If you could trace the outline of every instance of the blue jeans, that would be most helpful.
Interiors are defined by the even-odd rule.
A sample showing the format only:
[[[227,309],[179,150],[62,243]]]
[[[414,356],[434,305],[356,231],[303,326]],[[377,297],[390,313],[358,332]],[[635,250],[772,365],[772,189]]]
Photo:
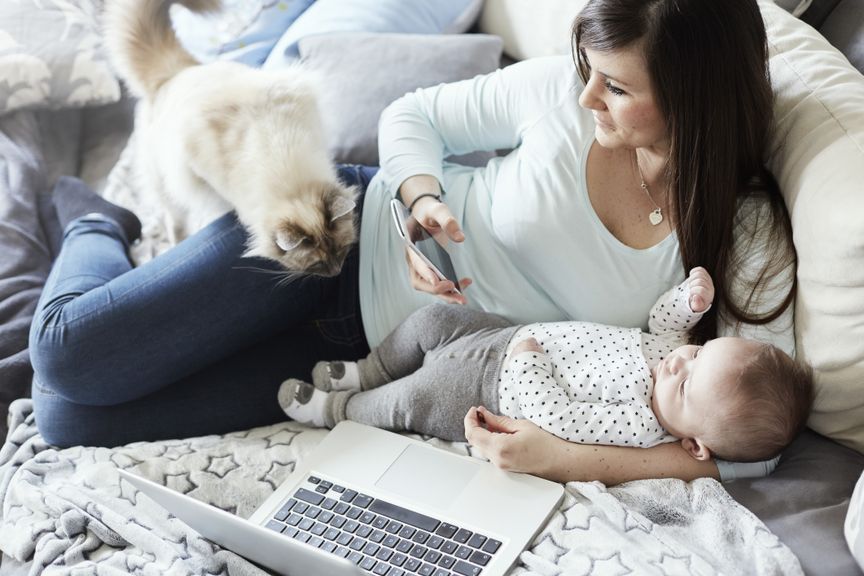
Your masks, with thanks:
[[[36,422],[42,436],[52,445],[118,445],[136,441],[215,434],[273,423],[286,419],[275,398],[280,383],[290,377],[308,379],[315,361],[334,358],[355,359],[369,353],[359,309],[359,248],[355,244],[336,278],[309,276],[286,283],[277,263],[263,258],[242,258],[248,234],[231,212],[138,269],[131,266],[123,233],[112,220],[96,217],[78,218],[66,228],[62,249],[50,273],[31,328],[30,353],[34,369],[33,394]],[[362,215],[362,195],[377,168],[341,166],[339,177],[362,192],[355,215]]]

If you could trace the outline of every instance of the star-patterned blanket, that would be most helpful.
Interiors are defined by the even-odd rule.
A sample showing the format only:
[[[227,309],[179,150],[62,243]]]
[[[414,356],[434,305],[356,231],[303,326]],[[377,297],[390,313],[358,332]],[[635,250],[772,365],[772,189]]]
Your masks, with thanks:
[[[58,450],[46,444],[36,430],[30,400],[19,400],[12,404],[10,434],[0,451],[0,548],[3,552],[0,575],[107,574],[177,575],[198,574],[264,575],[260,568],[209,542],[118,477],[118,469],[127,469],[242,517],[248,517],[293,470],[296,464],[317,445],[327,432],[290,422],[225,435],[155,442],[140,442],[112,449],[83,447]],[[733,501],[720,484],[706,478],[689,483],[675,480],[638,481],[608,489],[599,483],[569,483],[561,505],[512,569],[511,575],[554,575],[803,574],[795,555],[751,513]],[[470,456],[469,445],[422,438],[433,445]]]

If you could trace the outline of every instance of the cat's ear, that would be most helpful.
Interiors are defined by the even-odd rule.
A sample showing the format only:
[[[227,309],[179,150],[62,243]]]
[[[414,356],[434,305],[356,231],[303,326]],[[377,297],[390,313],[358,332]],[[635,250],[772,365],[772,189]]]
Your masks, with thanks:
[[[356,206],[356,202],[352,199],[341,196],[335,196],[331,202],[330,206],[331,222],[333,222],[340,218],[352,213]]]
[[[284,251],[287,252],[291,251],[298,247],[306,238],[305,236],[296,234],[282,228],[281,228],[276,231],[275,241],[278,247]]]

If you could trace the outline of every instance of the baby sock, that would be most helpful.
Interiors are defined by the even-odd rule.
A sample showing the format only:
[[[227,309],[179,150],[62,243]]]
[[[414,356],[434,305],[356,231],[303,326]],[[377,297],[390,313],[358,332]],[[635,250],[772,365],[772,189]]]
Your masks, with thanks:
[[[317,389],[327,392],[332,391],[360,390],[361,386],[358,366],[356,362],[348,362],[336,361],[328,362],[324,361],[316,364],[312,372],[312,382]]]
[[[317,389],[311,384],[295,379],[289,379],[282,383],[279,389],[277,398],[280,406],[290,418],[298,422],[319,427],[325,427],[325,415],[329,393]]]
[[[141,235],[141,222],[133,212],[112,203],[96,194],[87,184],[76,178],[64,176],[58,180],[53,192],[53,200],[61,226],[65,229],[70,222],[87,214],[96,213],[106,216],[118,224],[125,234],[128,243],[134,243]]]

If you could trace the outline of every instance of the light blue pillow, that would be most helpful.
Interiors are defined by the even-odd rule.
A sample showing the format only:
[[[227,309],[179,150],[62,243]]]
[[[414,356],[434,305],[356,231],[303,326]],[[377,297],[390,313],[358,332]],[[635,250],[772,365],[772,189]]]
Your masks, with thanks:
[[[258,67],[264,62],[276,43],[288,28],[313,4],[316,0],[224,0],[222,10],[219,14],[204,15],[193,13],[178,3],[171,7],[171,18],[179,39],[186,49],[201,62],[208,62],[218,59],[227,59]]]
[[[279,40],[265,62],[264,67],[278,67],[299,57],[298,43],[302,38],[317,34],[340,32],[372,32],[418,34],[453,34],[465,32],[477,18],[484,0],[318,0],[293,23]]]

